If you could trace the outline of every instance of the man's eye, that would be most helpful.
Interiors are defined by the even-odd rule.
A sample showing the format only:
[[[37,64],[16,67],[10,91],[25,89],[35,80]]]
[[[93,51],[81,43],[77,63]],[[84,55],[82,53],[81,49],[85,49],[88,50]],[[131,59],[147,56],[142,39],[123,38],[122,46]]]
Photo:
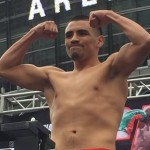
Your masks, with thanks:
[[[84,30],[81,30],[77,33],[82,36],[87,35],[88,35],[88,32]]]
[[[66,33],[65,37],[67,38],[71,38],[72,37],[72,33]]]

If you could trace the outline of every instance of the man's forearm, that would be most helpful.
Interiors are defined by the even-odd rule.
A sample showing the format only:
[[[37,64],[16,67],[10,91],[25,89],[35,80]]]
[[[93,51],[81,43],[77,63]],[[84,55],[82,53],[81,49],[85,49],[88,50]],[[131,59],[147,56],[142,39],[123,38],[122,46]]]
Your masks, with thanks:
[[[22,63],[23,59],[28,48],[33,42],[35,39],[35,31],[33,30],[31,30],[19,40],[15,43],[4,53],[0,59],[0,67],[1,69],[5,69],[18,65]]]
[[[145,29],[135,22],[131,20],[116,13],[112,11],[109,11],[108,15],[107,13],[107,16],[110,20],[110,22],[114,23],[120,28],[133,44],[143,44],[143,42],[149,41],[150,36],[148,32]]]
[[[0,70],[7,69],[14,67],[22,63],[23,60],[26,52],[29,47],[34,41],[35,40],[39,38],[55,39],[57,37],[58,31],[57,26],[54,21],[47,21],[43,22],[34,27],[25,35],[8,49],[2,56],[0,59]]]

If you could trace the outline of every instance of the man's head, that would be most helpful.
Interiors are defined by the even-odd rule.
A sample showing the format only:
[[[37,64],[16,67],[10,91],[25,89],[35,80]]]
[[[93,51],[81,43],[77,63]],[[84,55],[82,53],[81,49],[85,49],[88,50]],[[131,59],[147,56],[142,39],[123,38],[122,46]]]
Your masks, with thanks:
[[[89,21],[89,16],[85,15],[79,15],[74,17],[69,21],[68,25],[71,21],[85,21],[83,20],[88,21]],[[95,28],[95,31],[98,33],[96,34],[102,35],[102,30],[100,26],[99,28]]]
[[[88,57],[96,56],[97,58],[99,48],[103,45],[104,41],[104,37],[100,34],[102,34],[101,27],[100,29],[94,28],[91,27],[89,23],[89,17],[84,15],[79,15],[81,16],[77,16],[71,19],[68,24],[65,31],[65,43],[68,55],[68,56],[74,60],[84,59],[88,59]]]

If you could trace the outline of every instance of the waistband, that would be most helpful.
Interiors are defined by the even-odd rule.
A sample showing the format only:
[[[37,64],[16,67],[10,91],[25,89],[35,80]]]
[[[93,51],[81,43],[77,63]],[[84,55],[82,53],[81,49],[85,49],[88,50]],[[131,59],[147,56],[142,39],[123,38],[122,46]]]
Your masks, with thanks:
[[[88,148],[84,149],[80,149],[83,150],[109,150],[111,149],[101,148]]]

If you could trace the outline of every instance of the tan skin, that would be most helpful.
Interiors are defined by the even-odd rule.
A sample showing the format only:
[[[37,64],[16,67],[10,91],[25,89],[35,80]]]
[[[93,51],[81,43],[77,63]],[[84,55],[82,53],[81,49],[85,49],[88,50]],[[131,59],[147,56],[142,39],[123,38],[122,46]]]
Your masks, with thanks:
[[[55,39],[58,33],[57,26],[53,21],[48,21],[40,24],[33,28],[22,38],[7,50],[0,59],[0,75],[20,86],[34,90],[39,90],[43,91],[48,103],[50,110],[50,116],[52,124],[52,131],[51,138],[56,144],[56,150],[79,150],[85,148],[107,148],[111,150],[115,150],[115,142],[117,130],[121,119],[127,95],[127,79],[129,75],[138,65],[144,61],[145,57],[149,54],[150,40],[150,36],[141,26],[130,20],[111,11],[105,10],[98,10],[90,13],[90,20],[85,20],[73,21],[68,24],[65,31],[65,43],[67,52],[74,62],[74,71],[66,72],[58,68],[50,66],[42,67],[37,67],[33,65],[26,64],[22,64],[24,56],[28,48],[34,41],[40,37],[46,38]],[[122,29],[125,35],[130,39],[131,43],[128,43],[121,48],[118,53],[113,54],[103,63],[99,62],[98,55],[99,48],[101,48],[104,42],[104,38],[102,35],[98,35],[95,28],[104,26],[111,22],[115,24]]]

